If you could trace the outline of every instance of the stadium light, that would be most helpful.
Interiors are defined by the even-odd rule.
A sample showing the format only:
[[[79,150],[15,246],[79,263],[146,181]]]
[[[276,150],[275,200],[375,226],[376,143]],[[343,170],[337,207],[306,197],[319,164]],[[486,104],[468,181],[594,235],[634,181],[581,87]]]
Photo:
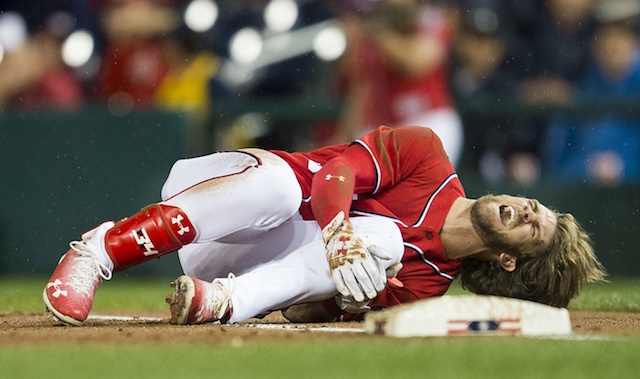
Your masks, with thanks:
[[[246,28],[239,31],[232,37],[230,45],[230,53],[231,59],[223,64],[219,76],[223,81],[235,86],[246,82],[251,79],[255,71],[267,66],[278,63],[291,58],[313,52],[321,59],[329,61],[334,60],[341,56],[346,48],[346,37],[341,29],[335,26],[335,20],[327,20],[316,24],[274,35],[263,39],[262,35],[255,29]]]
[[[296,22],[298,18],[299,10],[295,1],[291,0],[271,0],[265,8],[264,13],[264,18],[267,28],[276,32],[284,32],[290,30]]]
[[[184,22],[190,29],[196,32],[204,32],[212,28],[218,17],[219,11],[217,3],[212,0],[193,0],[187,7],[184,14]]]
[[[64,62],[71,67],[80,67],[86,64],[92,56],[94,48],[94,38],[87,30],[77,30],[70,34],[65,40],[62,46],[62,57]]]
[[[344,33],[340,28],[333,26],[329,26],[318,33],[314,39],[313,44],[313,49],[318,57],[326,61],[332,61],[340,57],[344,52],[346,48],[346,37]]]
[[[17,50],[24,44],[28,36],[28,32],[26,23],[23,17],[18,12],[4,12],[0,11],[0,44],[7,53]]]
[[[259,32],[253,28],[247,27],[242,29],[241,29],[232,36],[230,43],[230,55],[233,61],[247,65],[255,61],[261,54],[263,46],[263,39]]]

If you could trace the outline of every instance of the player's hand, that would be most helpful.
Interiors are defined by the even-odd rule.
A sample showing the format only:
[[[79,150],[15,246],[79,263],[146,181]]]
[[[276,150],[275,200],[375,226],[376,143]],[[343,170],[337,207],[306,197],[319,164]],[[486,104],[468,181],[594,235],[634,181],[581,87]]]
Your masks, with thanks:
[[[401,269],[402,269],[403,265],[401,262],[397,262],[386,269],[387,282],[389,286],[393,287],[400,288],[404,287],[404,285],[397,277],[397,275]]]
[[[382,249],[373,245],[367,246],[363,238],[356,234],[350,222],[344,218],[344,213],[340,212],[322,231],[326,249],[327,257],[334,282],[339,293],[345,296],[351,296],[358,302],[374,298],[385,288],[387,275],[381,260],[388,260],[392,258]]]
[[[356,313],[356,314],[369,312],[372,309],[369,305],[370,300],[366,299],[362,301],[357,301],[351,296],[345,296],[341,294],[335,295],[335,300],[340,309],[349,313]],[[397,262],[386,269],[387,285],[399,288],[405,286],[396,276],[403,266],[402,262]],[[379,248],[376,245],[375,248]]]
[[[362,301],[357,301],[351,296],[345,296],[339,293],[335,298],[335,300],[340,309],[346,312],[358,314],[359,313],[365,313],[371,310],[369,303],[369,298]]]

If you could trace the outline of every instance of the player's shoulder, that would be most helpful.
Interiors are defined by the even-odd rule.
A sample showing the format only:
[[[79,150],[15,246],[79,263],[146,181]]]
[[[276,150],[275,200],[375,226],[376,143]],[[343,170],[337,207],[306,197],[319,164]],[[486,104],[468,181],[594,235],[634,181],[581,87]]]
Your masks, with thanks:
[[[429,160],[433,165],[437,162],[449,161],[448,157],[444,149],[442,142],[436,133],[430,128],[423,126],[400,126],[393,129],[394,137],[393,136],[394,143],[393,144],[400,154],[407,158],[422,160]]]
[[[417,147],[421,149],[429,149],[441,144],[438,136],[430,128],[422,126],[403,126],[391,127],[383,125],[367,135],[363,136],[361,140],[370,145],[383,146],[387,149],[391,148],[395,150],[403,150],[408,148]]]
[[[398,126],[392,127],[385,125],[381,125],[370,133],[370,135],[387,137],[391,136],[395,137],[400,136],[407,138],[432,138],[435,134],[432,129],[425,126],[410,125],[406,126]]]
[[[396,133],[415,137],[416,138],[432,138],[436,135],[430,127],[424,126],[411,125],[409,126],[398,126],[393,129]]]
[[[398,143],[407,144],[413,144],[418,143],[423,146],[429,146],[435,140],[439,140],[439,138],[433,130],[427,127],[423,126],[400,126],[393,128],[391,132],[395,135],[393,137]]]

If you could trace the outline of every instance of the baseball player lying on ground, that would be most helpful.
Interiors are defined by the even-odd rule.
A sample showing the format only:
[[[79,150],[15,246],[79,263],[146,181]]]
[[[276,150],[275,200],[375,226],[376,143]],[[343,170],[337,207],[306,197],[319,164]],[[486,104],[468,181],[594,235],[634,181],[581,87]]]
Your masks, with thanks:
[[[146,207],[127,219],[105,222],[82,235],[82,240],[71,242],[69,251],[63,256],[42,293],[47,308],[62,321],[79,326],[88,317],[97,285],[117,272],[177,250],[184,273],[172,283],[175,291],[167,296],[173,324],[192,324],[216,321],[233,323],[299,304],[322,303],[324,312],[335,318],[357,319],[361,312],[443,295],[457,274],[466,289],[476,293],[513,297],[564,307],[584,283],[602,280],[605,274],[590,245],[589,237],[570,214],[560,214],[532,199],[502,195],[468,199],[438,137],[427,127],[382,127],[352,143],[326,147],[307,153],[243,149],[176,161],[161,192],[162,201]]]

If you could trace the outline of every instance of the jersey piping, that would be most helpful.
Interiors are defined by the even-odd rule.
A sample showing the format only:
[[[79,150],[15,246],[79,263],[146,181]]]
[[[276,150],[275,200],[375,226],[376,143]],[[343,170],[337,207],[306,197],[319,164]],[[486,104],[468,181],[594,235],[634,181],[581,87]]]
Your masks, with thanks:
[[[381,184],[381,170],[379,165],[375,157],[375,156],[367,144],[366,144],[362,141],[358,139],[353,142],[356,143],[360,145],[365,148],[371,157],[375,168],[376,180],[375,188],[371,193],[376,194],[380,188]]]
[[[416,252],[419,256],[423,262],[424,262],[428,265],[433,268],[433,269],[438,275],[447,279],[450,281],[454,280],[453,276],[441,271],[439,267],[437,265],[426,258],[423,251],[417,246],[410,243],[404,242],[404,246]]]
[[[458,177],[457,173],[452,173],[447,177],[431,195],[425,206],[418,221],[411,226],[416,227],[422,224],[425,218],[434,199],[443,188],[453,179]]]

